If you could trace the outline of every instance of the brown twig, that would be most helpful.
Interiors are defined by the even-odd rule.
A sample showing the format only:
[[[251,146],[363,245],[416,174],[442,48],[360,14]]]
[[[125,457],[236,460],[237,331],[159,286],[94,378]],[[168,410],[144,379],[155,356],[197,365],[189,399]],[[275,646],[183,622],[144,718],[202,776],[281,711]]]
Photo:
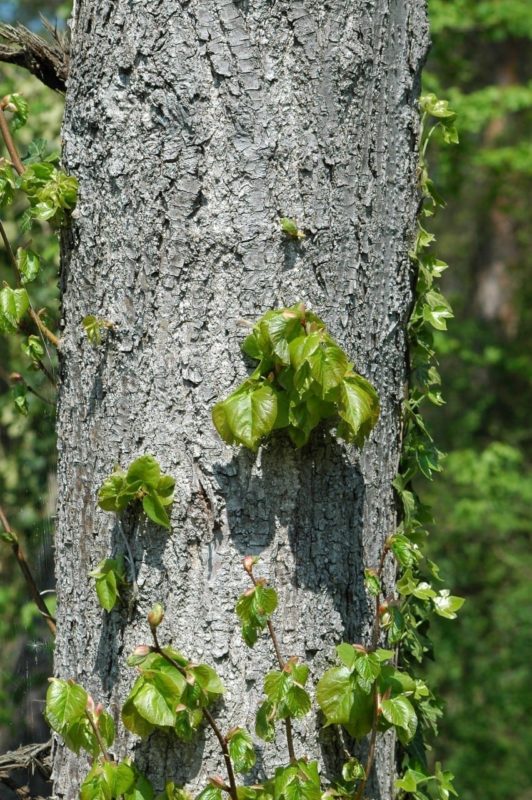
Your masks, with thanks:
[[[237,787],[234,771],[226,737],[222,733],[213,717],[207,708],[201,708],[203,715],[219,742],[224,759],[228,775],[230,794],[232,800],[238,800]],[[182,675],[186,675],[186,670],[173,659],[164,652],[159,643],[155,626],[150,626],[151,631],[154,644],[154,650],[161,655],[164,659],[178,670]]]
[[[0,24],[0,37],[6,40],[7,44],[0,44],[0,61],[16,64],[26,69],[34,75],[45,85],[57,91],[64,93],[69,69],[68,40],[41,17],[44,25],[52,35],[53,41],[46,40],[21,25],[14,27],[10,25]]]
[[[104,760],[108,762],[111,760],[108,753],[100,731],[97,724],[96,724],[92,715],[87,709],[86,712],[86,716],[96,737],[99,746]]]
[[[283,671],[286,665],[282,655],[275,630],[270,620],[267,621],[267,626],[269,633],[280,669]],[[296,759],[293,738],[293,731],[291,718],[287,717],[284,721],[286,734],[287,745],[290,761],[295,763]],[[258,585],[252,570],[252,566],[248,567],[244,566],[244,568],[250,577],[255,587]]]
[[[22,572],[32,598],[40,613],[44,618],[52,634],[56,636],[56,620],[49,612],[39,591],[30,569],[24,553],[19,544],[16,536],[9,523],[2,506],[0,506],[0,522],[3,526],[5,531],[13,537],[10,543],[14,555]]]
[[[4,112],[3,108],[0,104],[0,132],[4,141],[12,162],[12,163],[19,175],[22,175],[25,169],[13,140]]]

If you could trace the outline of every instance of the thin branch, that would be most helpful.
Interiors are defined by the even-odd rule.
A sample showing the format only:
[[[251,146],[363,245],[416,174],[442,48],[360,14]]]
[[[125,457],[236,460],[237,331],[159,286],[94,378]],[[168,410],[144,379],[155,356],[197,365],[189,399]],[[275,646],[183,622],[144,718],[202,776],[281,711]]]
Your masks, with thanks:
[[[226,737],[223,735],[211,713],[205,707],[201,709],[204,717],[217,738],[221,748],[226,766],[229,781],[230,795],[233,800],[238,800],[236,780]],[[164,659],[178,670],[182,675],[186,675],[186,670],[173,659],[164,652],[159,643],[155,626],[151,627],[151,631],[154,644],[154,650],[161,655]]]
[[[16,27],[0,23],[0,36],[9,44],[0,44],[0,61],[15,64],[24,68],[34,75],[45,85],[54,90],[64,93],[65,91],[69,68],[68,41],[45,20],[41,17],[44,25],[52,35],[54,41],[50,42],[35,34],[20,24]]]
[[[30,306],[29,313],[39,330],[42,334],[52,345],[58,349],[60,345],[60,341],[58,337],[51,331],[48,328],[42,321],[38,313],[33,310]]]
[[[0,132],[4,141],[12,162],[12,163],[19,175],[22,175],[25,169],[13,140],[3,109],[0,104]]]
[[[134,606],[138,600],[140,592],[136,578],[135,564],[133,555],[127,538],[123,529],[121,519],[118,520],[118,525],[127,553],[127,560],[129,561],[132,578],[132,602],[129,614],[129,618],[131,621]]]
[[[95,722],[90,712],[86,711],[86,716],[90,724],[98,742],[104,761],[108,762],[111,760],[108,753],[97,724]]]
[[[275,630],[270,620],[267,620],[267,626],[279,666],[282,672],[285,668],[285,662],[282,655]],[[284,721],[287,741],[287,745],[290,761],[295,763],[296,759],[293,738],[293,731],[291,718],[287,717]],[[255,587],[258,585],[256,580],[253,574],[252,567],[248,568],[244,567],[245,570],[249,575]]]
[[[25,579],[31,596],[40,613],[44,618],[52,634],[56,636],[56,620],[49,612],[39,591],[30,569],[24,553],[19,544],[16,536],[9,523],[2,506],[0,506],[0,522],[3,526],[6,532],[14,538],[10,542],[13,553],[17,561]]]

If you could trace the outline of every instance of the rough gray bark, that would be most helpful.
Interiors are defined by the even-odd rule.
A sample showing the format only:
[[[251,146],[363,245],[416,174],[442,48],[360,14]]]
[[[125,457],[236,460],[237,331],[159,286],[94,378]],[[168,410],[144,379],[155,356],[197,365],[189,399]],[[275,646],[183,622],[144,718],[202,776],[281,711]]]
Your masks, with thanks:
[[[372,608],[362,588],[363,567],[375,564],[383,541],[397,520],[391,482],[396,473],[400,449],[400,409],[405,378],[405,327],[412,296],[408,251],[416,213],[417,81],[427,45],[425,4],[419,0],[240,0],[136,0],[81,0],[75,11],[64,135],[66,167],[80,179],[80,201],[64,249],[62,375],[58,427],[60,456],[57,561],[59,602],[56,674],[80,681],[116,714],[135,677],[124,661],[135,645],[149,640],[145,615],[156,599],[168,608],[162,635],[192,657],[215,665],[228,688],[224,705],[216,712],[222,726],[251,725],[266,671],[275,666],[267,638],[250,651],[242,643],[233,608],[247,582],[239,562],[246,553],[261,555],[260,571],[280,590],[281,604],[275,619],[284,654],[305,658],[316,677],[330,663],[336,642],[367,638]],[[282,436],[271,441],[256,455],[223,445],[210,422],[210,407],[248,373],[240,352],[241,318],[254,321],[264,310],[305,301],[321,315],[362,373],[376,383],[383,404],[379,425],[361,454],[322,430],[299,452]],[[123,524],[134,555],[141,597],[133,615],[102,612],[87,574],[101,558],[124,550],[116,518],[96,508],[97,487],[117,462],[123,466],[142,453],[153,453],[178,482],[170,535],[141,519],[128,517]],[[197,787],[224,768],[214,737],[207,731],[190,747],[155,734],[146,742],[121,734],[115,751],[132,753],[160,790],[164,776]],[[325,778],[332,777],[339,744],[332,731],[319,733],[315,716],[295,725],[297,754],[319,758]],[[55,760],[56,793],[72,799],[86,767],[59,745]],[[117,330],[98,350],[90,347],[79,323],[90,312],[116,322]],[[394,764],[392,741],[380,750],[374,797],[390,798]],[[288,759],[281,729],[275,746],[259,746],[259,775]],[[295,217],[309,234],[301,245],[282,237],[278,216]]]

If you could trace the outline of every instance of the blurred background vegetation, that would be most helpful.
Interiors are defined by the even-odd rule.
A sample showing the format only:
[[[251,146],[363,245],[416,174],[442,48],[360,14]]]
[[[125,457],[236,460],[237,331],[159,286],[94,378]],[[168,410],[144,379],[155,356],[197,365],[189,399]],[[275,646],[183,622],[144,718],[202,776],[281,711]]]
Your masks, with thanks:
[[[531,684],[532,508],[532,229],[528,221],[532,186],[532,9],[528,0],[429,0],[433,47],[424,75],[424,89],[447,99],[458,113],[459,147],[434,149],[431,155],[431,174],[449,206],[430,224],[438,238],[437,254],[452,265],[444,277],[444,291],[453,302],[456,318],[438,341],[446,405],[434,412],[431,423],[440,447],[448,453],[443,474],[420,491],[434,506],[435,518],[430,544],[431,556],[441,564],[447,586],[468,600],[456,622],[438,621],[433,632],[436,659],[430,668],[430,678],[447,705],[435,754],[455,775],[462,800],[530,800],[532,796],[532,688]],[[0,500],[17,530],[22,531],[41,586],[53,588],[52,546],[55,456],[53,407],[31,396],[28,417],[17,415],[10,396],[9,372],[18,371],[48,398],[51,394],[38,373],[31,372],[5,336],[0,339]],[[0,751],[48,736],[40,717],[46,676],[51,673],[51,650],[47,630],[28,603],[8,546],[0,548]],[[18,69],[1,66],[0,96],[15,89],[31,100],[30,124],[20,135],[24,147],[31,139],[44,137],[57,147],[63,100]],[[53,1],[27,2],[0,2],[2,21],[21,21],[39,30],[39,11],[51,20],[67,18],[68,4]],[[57,269],[58,248],[44,232],[33,248],[45,254],[49,279],[38,301],[58,313]],[[0,280],[8,267],[0,251]],[[12,218],[6,219],[9,234],[16,236]]]

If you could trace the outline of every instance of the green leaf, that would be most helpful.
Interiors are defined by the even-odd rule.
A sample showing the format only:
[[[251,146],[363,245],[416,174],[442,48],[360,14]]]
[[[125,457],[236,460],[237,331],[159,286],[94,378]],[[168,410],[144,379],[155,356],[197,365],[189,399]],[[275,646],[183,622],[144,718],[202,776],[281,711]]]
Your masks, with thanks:
[[[113,800],[111,789],[108,783],[102,766],[98,762],[92,768],[84,780],[80,788],[80,800]]]
[[[222,793],[220,788],[210,785],[204,789],[196,796],[195,800],[222,800]]]
[[[381,583],[376,571],[374,569],[370,569],[366,568],[364,571],[364,579],[366,587],[369,593],[375,597],[378,597],[381,592]]]
[[[432,596],[432,600],[436,613],[440,616],[449,619],[455,619],[457,615],[457,611],[461,608],[465,601],[462,597],[450,595],[449,590],[441,590],[437,596]]]
[[[95,579],[95,583],[97,595],[101,606],[108,612],[112,610],[116,604],[119,597],[119,586],[125,582],[125,571],[123,559],[120,557],[116,559],[105,559],[100,562],[96,568],[88,574]]]
[[[103,510],[116,512],[120,512],[127,506],[129,502],[135,498],[136,492],[127,493],[127,484],[124,471],[119,470],[107,477],[99,490],[98,497],[98,504]]]
[[[287,235],[293,238],[300,239],[306,238],[304,232],[299,229],[295,220],[286,217],[282,217],[279,221],[282,231]]]
[[[325,716],[327,725],[334,724],[347,724],[349,720],[353,703],[353,697],[355,685],[351,670],[345,666],[328,669],[319,681],[316,690],[316,699]]]
[[[248,732],[240,728],[236,728],[227,736],[229,752],[235,771],[239,773],[246,773],[250,771],[256,762],[256,756],[251,737]]]
[[[309,359],[311,368],[312,377],[321,388],[321,395],[324,399],[329,392],[341,383],[347,371],[349,365],[346,355],[337,345],[326,342],[322,342]]]
[[[85,714],[88,696],[85,690],[75,682],[52,678],[47,692],[45,712],[48,723],[56,732],[61,733],[68,726],[79,721]]]
[[[138,482],[149,488],[156,490],[161,476],[160,466],[154,457],[149,455],[144,455],[134,460],[129,467],[127,471],[126,479],[129,484],[134,484]]]
[[[164,505],[159,496],[156,492],[150,490],[150,493],[145,495],[142,500],[143,509],[147,516],[155,523],[167,529],[170,529],[170,520]]]
[[[417,717],[414,709],[408,698],[402,695],[381,701],[381,706],[382,714],[387,721],[395,727],[404,729],[407,733],[409,738],[412,738],[415,732],[417,724]]]
[[[12,166],[4,163],[3,165],[0,165],[0,207],[6,207],[12,203],[14,196],[14,191],[17,185],[17,178]]]
[[[355,662],[355,671],[359,677],[358,682],[359,684],[365,692],[369,692],[373,684],[381,672],[381,666],[380,661],[375,653],[361,653]]]
[[[354,667],[355,662],[359,654],[357,650],[350,644],[346,643],[342,643],[336,647],[336,652],[338,657],[346,667],[348,667],[351,673]]]
[[[16,257],[18,269],[21,275],[22,284],[26,284],[32,282],[38,275],[40,268],[40,260],[38,256],[34,251],[25,249],[20,247],[17,251]]]
[[[26,289],[12,289],[6,286],[0,292],[0,324],[3,321],[7,329],[16,330],[19,324],[29,307],[29,298]]]
[[[340,388],[339,415],[345,424],[339,428],[339,434],[348,441],[352,441],[361,446],[377,422],[380,410],[378,396],[371,384],[360,376],[353,375],[343,379]]]
[[[268,742],[273,741],[275,737],[275,729],[274,725],[275,715],[275,710],[273,705],[269,701],[265,701],[260,706],[256,715],[256,720],[255,731],[258,737]]]
[[[175,690],[174,684],[163,674],[155,673],[145,680],[138,692],[133,696],[133,702],[136,710],[147,722],[158,727],[173,727],[175,722],[175,707],[180,699],[180,695]]]
[[[395,781],[395,787],[409,793],[413,793],[416,792],[418,785],[427,781],[429,777],[420,772],[409,768],[401,778]]]
[[[207,695],[209,701],[215,700],[217,696],[224,694],[225,690],[220,678],[213,668],[205,664],[189,665],[187,669],[187,673],[193,676],[202,689]]]
[[[352,782],[363,779],[365,776],[365,771],[363,766],[357,758],[353,757],[342,765],[342,776],[345,781]]]
[[[138,712],[130,695],[123,706],[121,714],[122,720],[124,725],[128,730],[142,738],[146,738],[152,733],[156,726],[150,723]]]
[[[98,717],[97,722],[98,729],[107,748],[111,747],[115,739],[115,726],[113,718],[106,711],[102,711]]]
[[[89,341],[93,346],[97,346],[101,344],[102,336],[101,338],[102,328],[100,319],[94,315],[86,315],[81,322]]]
[[[82,749],[86,750],[90,755],[95,756],[99,754],[100,750],[99,743],[87,717],[83,717],[77,722],[75,722],[65,727],[61,734],[66,746],[71,750],[78,755]]]
[[[237,603],[236,610],[240,620],[244,623],[251,623],[263,626],[276,610],[278,602],[277,592],[272,587],[268,587],[259,583],[254,587],[240,597]]]
[[[22,343],[21,347],[26,356],[33,361],[37,361],[43,358],[45,352],[40,338],[34,335],[30,335],[26,342]]]
[[[284,365],[290,365],[289,340],[299,333],[301,329],[301,322],[298,314],[290,309],[285,309],[278,312],[272,312],[271,316],[265,315],[263,323],[268,333],[272,346],[273,351]]]
[[[319,774],[317,762],[308,762],[301,760],[286,767],[281,767],[276,770],[274,781],[274,794],[275,800],[317,800],[321,800],[321,790]]]
[[[269,384],[256,384],[251,382],[235,392],[221,404],[215,405],[216,414],[213,409],[213,420],[222,439],[229,429],[230,437],[225,436],[225,441],[232,443],[231,439],[244,445],[252,450],[257,449],[261,439],[271,431],[275,423],[277,412],[277,399],[276,394]],[[218,424],[221,417],[219,406],[223,406],[224,418],[223,426]]]

